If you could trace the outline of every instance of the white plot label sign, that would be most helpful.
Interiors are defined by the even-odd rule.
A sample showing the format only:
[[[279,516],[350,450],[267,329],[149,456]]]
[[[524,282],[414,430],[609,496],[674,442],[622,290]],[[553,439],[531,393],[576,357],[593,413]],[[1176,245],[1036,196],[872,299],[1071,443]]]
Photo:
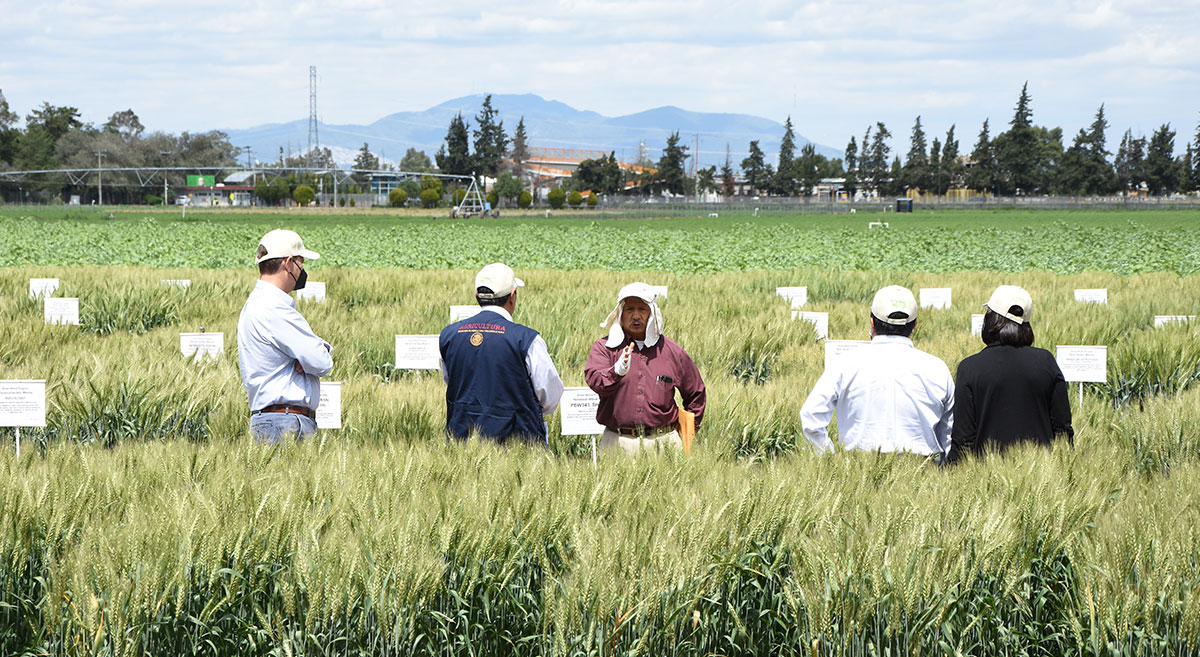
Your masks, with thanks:
[[[983,327],[985,316],[984,314],[971,314],[971,335],[981,335]]]
[[[173,287],[183,289],[189,289],[191,284],[191,279],[164,279],[160,281],[160,285],[164,285],[169,287]]]
[[[439,340],[439,335],[395,335],[395,368],[399,370],[435,370],[440,369],[439,363],[440,359]]]
[[[790,303],[790,308],[797,309],[807,305],[807,286],[794,286],[792,287],[776,287],[776,293]]]
[[[817,339],[826,339],[828,331],[828,312],[819,312],[797,311],[793,310],[792,315],[793,321],[806,321],[812,323]]]
[[[58,289],[60,284],[59,279],[55,278],[31,278],[29,281],[29,295],[31,299],[36,299],[39,297],[50,297]]]
[[[1154,327],[1161,327],[1170,324],[1183,324],[1191,321],[1195,319],[1196,315],[1155,315],[1154,320]]]
[[[320,381],[320,396],[315,421],[318,429],[342,429],[341,410],[341,382]]]
[[[826,340],[825,345],[824,364],[826,371],[835,366],[849,354],[865,346],[870,344],[870,341],[860,340]]]
[[[0,427],[46,427],[46,397],[44,380],[0,380]]]
[[[296,299],[304,301],[324,302],[326,297],[326,283],[320,282],[307,281],[304,288],[296,291]]]
[[[215,332],[213,333],[180,333],[180,345],[181,353],[185,356],[192,356],[197,360],[207,357],[216,358],[224,352],[224,332]]]
[[[578,435],[601,435],[606,427],[596,422],[596,415],[599,404],[599,396],[588,387],[566,387],[560,400],[561,426],[561,435],[567,436]]]
[[[1100,288],[1096,289],[1076,289],[1074,292],[1075,300],[1079,302],[1103,304],[1107,305],[1108,297],[1108,292],[1107,288]]]
[[[658,300],[665,300],[668,296],[668,286],[664,285],[650,285],[649,288],[653,291],[656,296]]]
[[[450,305],[449,312],[450,323],[452,323],[472,317],[480,311],[480,306],[476,305]]]
[[[44,315],[45,323],[58,325],[67,324],[79,326],[79,298],[64,298],[44,297]]]
[[[951,306],[952,288],[922,288],[919,290],[920,304],[920,308],[941,309],[949,309]]]
[[[1071,382],[1086,382],[1101,383],[1107,381],[1107,346],[1071,346],[1057,345],[1056,350],[1056,359],[1066,381]]]

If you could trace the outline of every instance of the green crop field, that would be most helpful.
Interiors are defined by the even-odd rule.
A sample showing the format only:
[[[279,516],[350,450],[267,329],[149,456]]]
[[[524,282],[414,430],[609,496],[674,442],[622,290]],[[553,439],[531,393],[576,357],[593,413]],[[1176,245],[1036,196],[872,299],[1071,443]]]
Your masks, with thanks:
[[[942,212],[895,219],[888,230],[866,230],[867,217],[592,219],[582,216],[459,221],[387,214],[151,214],[89,215],[4,208],[0,218],[0,379],[47,379],[47,427],[22,429],[22,456],[15,458],[12,429],[0,429],[0,655],[1187,655],[1200,647],[1200,323],[1153,327],[1153,315],[1200,314],[1200,212]],[[909,458],[866,453],[811,454],[800,431],[798,408],[823,369],[823,347],[806,322],[793,322],[776,286],[806,285],[810,310],[829,312],[829,338],[865,339],[868,303],[876,288],[889,284],[954,288],[951,309],[922,311],[914,341],[954,367],[982,347],[969,322],[996,284],[1017,283],[1033,293],[1037,346],[1108,344],[1108,382],[1072,389],[1075,443],[1019,450],[942,469]],[[436,333],[447,323],[447,305],[468,303],[475,266],[505,259],[525,281],[515,318],[540,330],[567,385],[583,385],[582,365],[620,286],[636,279],[669,286],[665,332],[692,353],[709,387],[709,410],[692,452],[633,459],[603,453],[593,469],[588,438],[560,436],[554,415],[549,450],[444,444],[444,388],[437,373],[394,369],[394,335]],[[235,331],[238,312],[256,277],[249,257],[263,232],[277,226],[296,227],[322,258],[310,264],[310,280],[328,283],[326,302],[301,302],[301,311],[334,348],[333,381],[343,382],[343,429],[274,450],[251,444],[237,365]],[[58,296],[80,298],[81,326],[47,326],[27,289],[31,277],[58,277]],[[225,354],[196,363],[179,352],[179,332],[225,332]],[[1108,305],[1077,303],[1075,288],[1108,288]],[[161,279],[191,279],[188,289],[162,286]]]

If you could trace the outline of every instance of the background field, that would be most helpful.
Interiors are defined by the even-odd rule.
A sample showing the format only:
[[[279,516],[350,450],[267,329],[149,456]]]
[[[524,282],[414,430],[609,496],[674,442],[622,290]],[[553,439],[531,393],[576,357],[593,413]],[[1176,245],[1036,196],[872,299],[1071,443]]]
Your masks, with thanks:
[[[1200,279],[1179,274],[1197,253],[1187,214],[1159,212],[1135,215],[925,215],[886,234],[822,223],[835,219],[688,222],[450,221],[365,216],[302,224],[306,244],[325,254],[309,278],[329,283],[328,302],[301,305],[315,331],[335,344],[333,380],[344,381],[344,430],[274,452],[250,445],[236,360],[235,319],[255,277],[244,264],[262,232],[291,218],[213,215],[200,224],[170,220],[0,217],[9,266],[0,271],[0,378],[47,378],[51,426],[30,432],[21,460],[0,451],[0,654],[39,652],[82,654],[598,654],[1188,654],[1200,636],[1200,499],[1193,493],[1200,478],[1200,324],[1152,328],[1153,314],[1197,314]],[[797,409],[822,369],[823,350],[806,323],[793,323],[775,286],[808,285],[811,310],[830,312],[830,338],[865,338],[866,305],[877,288],[888,283],[954,289],[953,309],[923,312],[915,340],[951,366],[983,346],[969,334],[969,318],[998,283],[1020,283],[1034,294],[1037,344],[1109,344],[1109,383],[1087,387],[1082,408],[1072,390],[1077,441],[938,470],[913,460],[869,454],[813,455],[802,447]],[[567,385],[582,385],[582,364],[619,287],[634,279],[670,286],[665,331],[693,354],[709,387],[710,410],[692,455],[633,460],[608,456],[593,471],[587,441],[553,435],[550,450],[445,447],[443,387],[436,373],[395,372],[393,334],[438,332],[452,303],[469,303],[472,268],[507,250],[533,256],[510,260],[526,282],[516,318],[542,331]],[[83,327],[47,327],[26,289],[35,275],[61,278],[60,296],[81,297]],[[226,355],[198,365],[178,354],[178,333],[199,328],[226,333]],[[994,273],[997,252],[1025,256],[1036,251],[1043,271]],[[1109,306],[1076,304],[1073,288],[1108,287]],[[444,250],[421,270],[397,269],[391,259]],[[614,256],[630,237],[663,263]],[[694,260],[669,260],[663,237],[683,242]],[[1066,234],[1068,245],[995,239]],[[866,261],[876,251],[929,266]],[[159,286],[163,278],[192,278],[187,291]],[[374,269],[345,266],[382,251]],[[800,268],[780,264],[794,257],[819,259]]]

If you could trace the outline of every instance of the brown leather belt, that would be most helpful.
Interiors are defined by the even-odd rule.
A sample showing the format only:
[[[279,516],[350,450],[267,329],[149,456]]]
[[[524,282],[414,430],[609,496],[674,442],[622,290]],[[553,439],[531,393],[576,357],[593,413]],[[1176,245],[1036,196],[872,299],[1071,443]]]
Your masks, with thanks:
[[[672,424],[657,428],[639,427],[605,427],[621,436],[638,438],[653,437],[674,431],[678,428],[676,424]]]
[[[251,416],[261,413],[285,413],[301,415],[315,419],[315,412],[309,408],[298,406],[294,406],[283,404],[274,404],[266,407],[260,410],[251,412]]]

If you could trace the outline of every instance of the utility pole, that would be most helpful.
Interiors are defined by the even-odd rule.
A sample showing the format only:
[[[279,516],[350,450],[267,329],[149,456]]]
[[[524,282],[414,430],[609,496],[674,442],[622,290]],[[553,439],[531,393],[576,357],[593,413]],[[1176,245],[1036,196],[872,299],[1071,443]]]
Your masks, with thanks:
[[[306,168],[312,168],[312,160],[314,148],[319,148],[319,142],[317,116],[317,96],[316,85],[317,81],[316,66],[309,66],[309,77],[310,94],[308,131],[308,151],[305,163]]]
[[[98,168],[97,172],[98,176],[98,205],[103,205],[102,188],[102,170],[101,159],[106,153],[106,149],[101,149],[92,151],[97,156],[98,164]]]
[[[162,171],[163,179],[163,192],[162,203],[165,208],[167,206],[168,188],[168,176],[165,164]],[[164,159],[174,153],[171,151],[160,151],[159,153]]]
[[[695,143],[693,154],[693,170],[692,175],[695,198],[695,201],[698,203],[700,199],[698,184],[698,169],[699,147],[699,133],[694,133]]]

